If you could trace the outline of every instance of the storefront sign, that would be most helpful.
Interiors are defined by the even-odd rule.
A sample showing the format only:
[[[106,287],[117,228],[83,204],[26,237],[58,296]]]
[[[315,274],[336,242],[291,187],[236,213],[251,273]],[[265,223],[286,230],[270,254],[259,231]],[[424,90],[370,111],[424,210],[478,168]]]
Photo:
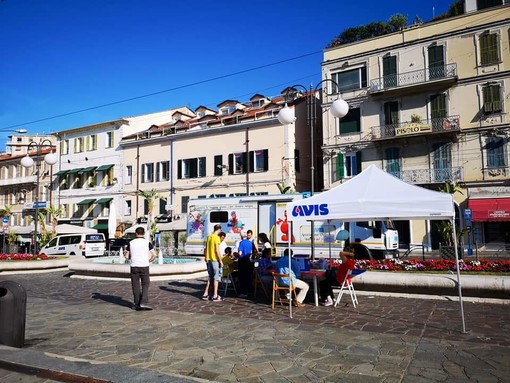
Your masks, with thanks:
[[[490,211],[488,212],[488,216],[491,218],[510,218],[510,212],[505,210],[493,210],[495,211]]]
[[[410,123],[395,129],[395,135],[398,136],[409,135],[414,134],[418,134],[432,131],[432,127],[430,124],[414,123]]]

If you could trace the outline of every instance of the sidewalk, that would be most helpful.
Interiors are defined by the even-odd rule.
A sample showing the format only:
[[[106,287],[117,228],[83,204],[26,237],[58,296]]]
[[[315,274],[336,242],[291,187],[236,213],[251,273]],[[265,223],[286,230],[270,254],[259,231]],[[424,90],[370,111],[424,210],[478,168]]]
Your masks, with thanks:
[[[131,289],[129,281],[82,280],[68,278],[65,271],[41,274],[4,275],[0,279],[17,281],[26,288],[28,296],[25,349],[0,348],[0,377],[3,382],[15,381],[21,375],[6,369],[23,369],[23,382],[52,382],[71,377],[76,381],[91,382],[83,377],[95,377],[95,381],[134,382],[186,382],[202,380],[225,382],[435,382],[449,381],[470,382],[480,381],[508,382],[510,374],[510,313],[507,301],[464,300],[467,333],[462,335],[459,305],[455,297],[434,299],[404,298],[364,292],[359,294],[359,306],[317,307],[310,304],[294,311],[294,319],[288,318],[288,307],[279,307],[273,312],[268,302],[230,297],[223,302],[200,301],[205,280],[152,282],[150,296],[153,311],[136,312],[130,309]],[[26,375],[28,365],[30,371],[60,372],[40,377]]]

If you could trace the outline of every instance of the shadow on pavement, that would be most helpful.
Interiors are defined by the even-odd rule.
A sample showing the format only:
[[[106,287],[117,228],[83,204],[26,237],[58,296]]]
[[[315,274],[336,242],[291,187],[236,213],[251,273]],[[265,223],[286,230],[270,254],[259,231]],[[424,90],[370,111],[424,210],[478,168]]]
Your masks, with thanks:
[[[126,300],[118,296],[101,294],[102,293],[93,293],[91,297],[94,299],[102,300],[106,302],[115,304],[120,306],[127,307],[131,307],[132,303],[132,302]]]

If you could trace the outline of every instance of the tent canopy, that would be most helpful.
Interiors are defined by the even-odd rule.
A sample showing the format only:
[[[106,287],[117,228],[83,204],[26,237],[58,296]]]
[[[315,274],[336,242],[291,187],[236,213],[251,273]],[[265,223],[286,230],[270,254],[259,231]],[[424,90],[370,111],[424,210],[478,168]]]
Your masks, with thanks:
[[[287,204],[288,220],[304,219],[325,221],[331,219],[347,221],[394,219],[417,219],[440,220],[452,219],[455,215],[453,198],[450,194],[430,190],[407,183],[383,171],[373,164],[365,170],[348,181],[328,191],[318,194],[306,199],[294,201]]]

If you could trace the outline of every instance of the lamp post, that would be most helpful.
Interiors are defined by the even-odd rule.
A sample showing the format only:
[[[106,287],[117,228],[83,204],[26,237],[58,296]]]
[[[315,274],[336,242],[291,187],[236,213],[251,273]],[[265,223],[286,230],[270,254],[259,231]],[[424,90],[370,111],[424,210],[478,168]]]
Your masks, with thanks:
[[[32,141],[27,147],[27,155],[21,159],[21,165],[27,169],[33,167],[35,164],[36,186],[34,197],[34,202],[33,202],[35,210],[34,225],[34,239],[33,256],[36,257],[38,252],[37,241],[39,202],[39,189],[41,170],[41,156],[42,152],[45,148],[49,148],[51,150],[44,157],[44,162],[51,166],[57,162],[57,158],[53,151],[54,144],[49,139],[45,139],[38,143]],[[35,160],[29,155],[33,153]]]
[[[27,130],[25,129],[16,129],[18,130],[12,129],[0,129],[0,132],[13,132],[21,134],[27,133]]]
[[[307,122],[310,128],[310,140],[311,144],[310,151],[311,195],[313,195],[315,191],[315,186],[316,182],[315,177],[315,125],[317,120],[316,109],[316,99],[315,95],[320,86],[324,83],[329,82],[333,84],[338,91],[339,87],[338,85],[334,80],[328,79],[324,79],[315,86],[315,89],[312,84],[308,90],[304,85],[296,84],[290,88],[294,88],[298,87],[303,89],[305,93],[307,102]],[[330,109],[332,115],[337,118],[342,118],[347,114],[349,108],[347,102],[340,98],[339,98],[332,102]],[[278,113],[278,119],[281,124],[284,125],[293,123],[296,119],[294,110],[285,105]],[[314,259],[314,244],[315,240],[314,225],[314,221],[311,221],[311,258]],[[329,93],[326,88],[321,91],[327,96],[333,95],[334,93]]]

